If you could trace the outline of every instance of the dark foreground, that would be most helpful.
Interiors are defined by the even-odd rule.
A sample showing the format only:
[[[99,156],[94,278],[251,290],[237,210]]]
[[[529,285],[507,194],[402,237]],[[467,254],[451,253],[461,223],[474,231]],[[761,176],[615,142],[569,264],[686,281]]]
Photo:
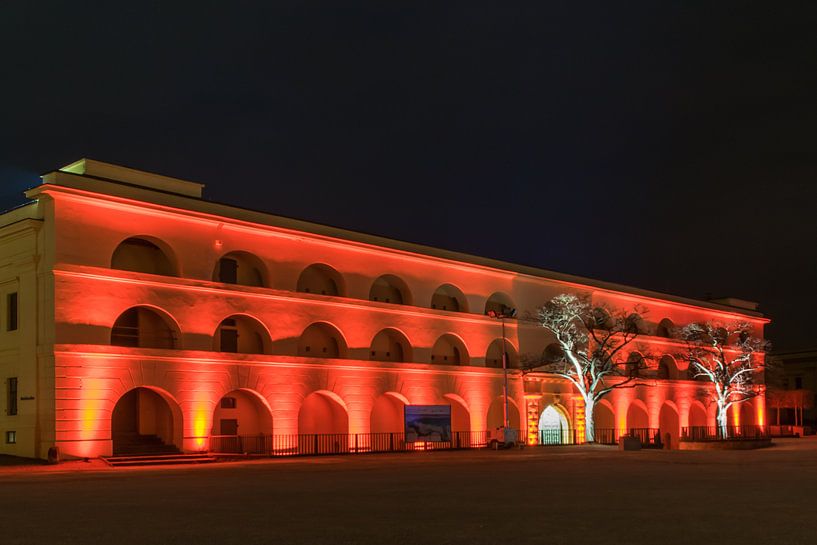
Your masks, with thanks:
[[[622,452],[606,447],[562,447],[504,451],[447,452],[264,461],[179,468],[54,472],[32,467],[30,471],[0,474],[0,544],[38,543],[115,544],[337,544],[622,543],[813,544],[817,539],[817,439],[779,441],[772,449],[743,452]]]

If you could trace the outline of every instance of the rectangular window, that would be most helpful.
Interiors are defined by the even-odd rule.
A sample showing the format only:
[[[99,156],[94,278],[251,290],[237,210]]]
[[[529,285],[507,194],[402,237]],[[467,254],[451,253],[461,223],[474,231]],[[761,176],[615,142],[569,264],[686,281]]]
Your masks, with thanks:
[[[224,283],[237,284],[237,273],[238,263],[236,260],[228,258],[222,258],[219,262],[219,280]]]
[[[235,409],[237,404],[236,401],[237,401],[235,397],[223,397],[221,401],[220,405],[222,409]]]
[[[7,415],[17,415],[18,411],[17,400],[18,402],[18,379],[15,377],[7,379]]]
[[[16,442],[16,431],[6,431],[6,443],[9,444],[15,444]]]
[[[18,296],[17,292],[7,294],[7,331],[14,331],[18,329]]]
[[[238,353],[238,331],[234,329],[221,328],[220,333],[220,351],[223,352]]]
[[[803,387],[803,381],[802,377],[798,376],[799,377],[795,377],[795,389],[798,390],[802,389]]]

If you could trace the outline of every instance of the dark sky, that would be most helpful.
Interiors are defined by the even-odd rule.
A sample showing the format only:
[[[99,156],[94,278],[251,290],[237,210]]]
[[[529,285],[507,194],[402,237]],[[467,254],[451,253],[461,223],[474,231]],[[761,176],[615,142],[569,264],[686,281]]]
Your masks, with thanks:
[[[37,182],[37,175],[84,156],[205,183],[209,199],[362,231],[692,297],[729,295],[757,301],[774,322],[767,332],[778,350],[817,346],[813,324],[817,259],[817,10],[810,1],[710,7],[701,2],[598,3],[548,2],[536,9],[453,7],[423,8],[413,3],[377,2],[339,9],[336,2],[125,2],[8,0],[0,4],[0,58],[3,68],[0,107],[0,204],[4,208],[21,201],[20,190]]]

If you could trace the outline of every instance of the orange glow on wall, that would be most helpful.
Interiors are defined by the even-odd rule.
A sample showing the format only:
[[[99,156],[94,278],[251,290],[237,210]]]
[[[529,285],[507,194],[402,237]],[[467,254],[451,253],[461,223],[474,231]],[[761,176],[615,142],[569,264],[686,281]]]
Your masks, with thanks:
[[[492,294],[504,292],[516,305],[570,289],[590,289],[573,282],[551,279],[392,248],[219,216],[48,185],[41,192],[59,202],[55,213],[66,231],[57,229],[54,281],[55,299],[56,441],[68,455],[92,456],[112,453],[112,409],[126,392],[140,387],[160,391],[173,417],[161,425],[174,427],[172,435],[180,450],[197,451],[208,449],[212,432],[221,428],[212,415],[222,399],[236,389],[251,392],[264,412],[265,434],[298,434],[300,423],[314,420],[303,416],[305,399],[316,393],[333,400],[346,412],[346,428],[335,433],[368,434],[374,421],[396,434],[401,431],[393,419],[373,417],[379,396],[395,394],[403,403],[424,404],[451,403],[456,431],[483,431],[489,428],[489,411],[503,392],[503,371],[485,366],[490,345],[502,336],[501,323],[482,314]],[[551,394],[567,399],[575,393],[563,380],[512,369],[509,375],[510,406],[531,445],[537,444],[539,417]],[[651,422],[659,420],[656,411],[666,399],[681,407],[689,407],[705,387],[677,380],[661,386],[614,392],[607,397],[614,410],[608,425],[626,430],[628,409],[635,400],[652,408]],[[174,348],[110,346],[115,320],[135,305],[153,310],[169,322]],[[136,236],[159,240],[171,247],[177,276],[111,269],[111,257],[122,240]],[[215,337],[225,319],[238,315],[258,321],[265,336],[263,354],[215,352]],[[688,318],[723,318],[729,313],[596,287],[591,290],[600,301],[624,307],[638,301],[679,323]],[[212,280],[219,258],[231,252],[249,252],[265,263],[270,285],[234,285]],[[344,295],[296,292],[300,271],[317,262],[328,263],[343,276]],[[332,325],[344,350],[343,358],[326,358],[317,346],[299,354],[301,334],[316,322]],[[505,320],[507,344],[522,354],[541,353],[546,343],[539,329],[523,321]],[[373,339],[384,329],[400,332],[410,347],[410,361],[377,361],[371,357]],[[385,274],[399,275],[411,292],[411,306],[368,299],[373,280]],[[430,361],[434,345],[445,334],[461,340],[469,366]],[[471,313],[429,308],[437,288],[447,283],[461,290]],[[583,400],[576,398],[561,408],[582,442],[585,434]],[[645,336],[651,350],[668,354],[677,350],[677,340]],[[758,401],[758,423],[763,424],[765,405]],[[416,442],[414,449],[425,450],[434,446]],[[526,395],[535,383],[539,393]],[[765,319],[751,319],[761,328]]]

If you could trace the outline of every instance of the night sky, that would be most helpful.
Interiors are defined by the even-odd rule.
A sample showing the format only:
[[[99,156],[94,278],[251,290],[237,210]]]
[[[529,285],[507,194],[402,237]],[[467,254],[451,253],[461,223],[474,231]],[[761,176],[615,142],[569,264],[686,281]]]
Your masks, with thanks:
[[[84,156],[207,184],[208,199],[351,229],[695,298],[731,296],[757,301],[774,322],[767,332],[777,350],[817,347],[813,323],[817,261],[817,8],[810,2],[763,3],[716,8],[693,2],[628,3],[627,11],[614,3],[549,2],[537,9],[439,7],[427,10],[411,3],[375,2],[338,10],[336,2],[173,2],[87,2],[8,0],[0,4],[0,58],[3,68],[0,108],[0,207],[7,208],[23,201],[20,191],[39,182],[37,176]]]

